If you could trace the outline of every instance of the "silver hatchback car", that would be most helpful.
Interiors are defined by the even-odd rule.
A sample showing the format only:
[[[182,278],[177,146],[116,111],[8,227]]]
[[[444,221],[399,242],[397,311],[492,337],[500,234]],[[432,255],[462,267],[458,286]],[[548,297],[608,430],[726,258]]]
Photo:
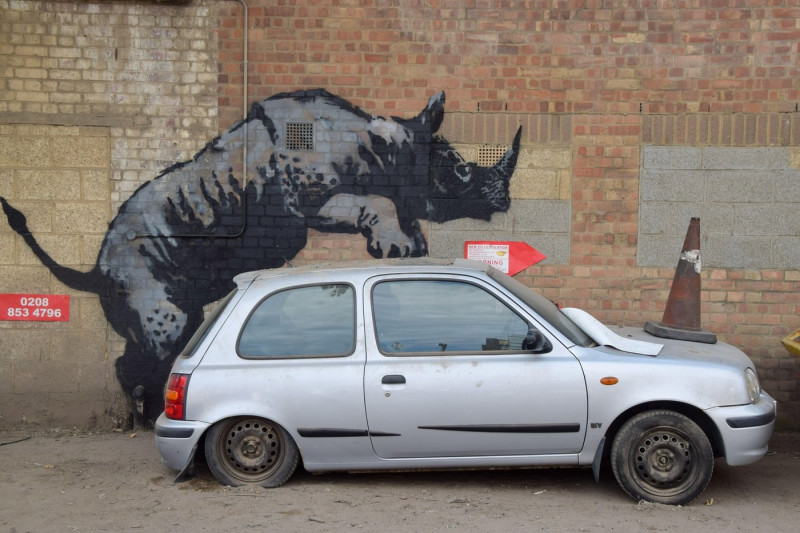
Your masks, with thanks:
[[[164,463],[179,472],[190,468],[201,440],[209,468],[223,484],[275,487],[287,482],[301,460],[307,471],[573,466],[593,468],[596,477],[603,462],[608,460],[621,487],[633,498],[678,505],[695,499],[709,484],[716,456],[735,466],[755,462],[766,453],[776,414],[775,400],[761,390],[752,361],[741,351],[725,343],[705,344],[658,338],[636,328],[608,328],[579,309],[561,309],[512,278],[480,262],[421,259],[265,270],[236,276],[236,289],[213,311],[174,364],[165,393],[167,406],[155,426],[156,442]]]

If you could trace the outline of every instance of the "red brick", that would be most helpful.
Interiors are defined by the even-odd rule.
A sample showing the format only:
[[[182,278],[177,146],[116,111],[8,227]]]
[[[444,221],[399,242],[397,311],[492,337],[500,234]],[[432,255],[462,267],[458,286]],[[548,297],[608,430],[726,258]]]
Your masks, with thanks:
[[[796,26],[800,7],[769,1],[685,3],[672,2],[632,9],[621,0],[588,3],[562,2],[558,9],[514,10],[494,2],[482,2],[465,21],[462,3],[434,2],[416,11],[361,2],[351,9],[336,2],[302,2],[273,7],[265,0],[251,0],[251,60],[255,59],[252,93],[264,96],[305,86],[330,87],[369,112],[389,111],[402,116],[413,116],[435,90],[447,90],[448,135],[461,142],[481,142],[523,123],[524,142],[535,146],[551,142],[572,147],[574,159],[571,180],[572,236],[570,265],[526,270],[526,276],[571,305],[581,304],[622,322],[641,324],[640,314],[660,315],[674,270],[636,268],[639,148],[643,144],[675,144],[709,146],[797,146],[800,142],[800,121],[794,113],[800,94],[795,54],[800,32]],[[760,357],[785,357],[772,337],[788,323],[796,323],[798,286],[783,280],[783,271],[765,271],[753,279],[753,271],[714,269],[703,278],[709,316],[702,317],[724,338],[749,347]],[[238,9],[227,6],[220,11],[219,48],[224,59],[220,69],[220,125],[240,115],[241,32]],[[635,80],[636,90],[609,84],[621,80]],[[639,294],[625,290],[625,283],[635,284]],[[644,33],[643,44],[627,34]],[[323,74],[309,70],[324,63]],[[341,241],[344,246],[357,246],[354,241]],[[796,395],[793,409],[800,414]]]

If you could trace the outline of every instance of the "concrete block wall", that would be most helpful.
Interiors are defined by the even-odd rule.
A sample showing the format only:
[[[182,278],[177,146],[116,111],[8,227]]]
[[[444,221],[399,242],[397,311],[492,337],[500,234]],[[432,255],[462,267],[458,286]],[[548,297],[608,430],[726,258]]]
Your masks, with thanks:
[[[109,354],[112,337],[97,296],[71,290],[57,281],[16,234],[5,223],[0,231],[0,292],[15,294],[65,294],[70,296],[70,320],[66,322],[0,321],[0,425],[18,423],[38,424],[57,418],[67,425],[106,421],[122,423],[125,417],[119,391],[108,378],[113,375],[113,358]],[[0,194],[31,215],[27,217],[30,230],[39,236],[39,242],[57,262],[85,270],[93,269],[110,214],[111,139],[107,128],[88,126],[17,125],[0,125]]]
[[[743,148],[719,147],[645,146],[643,150],[640,178],[640,207],[638,263],[643,266],[668,266],[675,262],[675,250],[680,250],[685,234],[681,229],[693,215],[701,217],[703,264],[709,267],[748,269],[790,269],[800,264],[800,209],[800,169],[790,165],[792,149],[784,147]]]
[[[106,217],[111,217],[130,194],[166,166],[189,157],[242,117],[244,79],[250,102],[285,91],[322,87],[370,113],[413,118],[437,90],[448,93],[442,134],[462,151],[479,152],[483,145],[507,145],[519,125],[523,126],[521,166],[512,180],[512,210],[485,223],[466,219],[423,227],[435,255],[454,255],[466,239],[519,238],[547,253],[549,259],[517,276],[561,304],[585,308],[601,320],[633,326],[660,319],[674,271],[674,240],[687,229],[680,204],[694,203],[711,243],[740,240],[757,252],[737,255],[737,246],[708,247],[710,266],[703,271],[703,325],[753,356],[766,388],[779,399],[782,424],[800,426],[800,364],[781,347],[779,340],[800,325],[800,265],[794,263],[798,231],[791,218],[774,215],[778,203],[797,213],[796,184],[800,142],[800,68],[797,63],[800,7],[767,1],[690,4],[674,1],[651,3],[537,0],[531,3],[463,2],[294,1],[248,0],[248,67],[243,67],[244,12],[237,1],[101,2],[8,2],[0,4],[0,124],[5,126],[60,125],[104,129],[109,141]],[[0,224],[0,264],[7,275],[0,287],[49,287],[51,281],[5,225]],[[310,232],[308,244],[297,260],[366,258],[362,237]],[[46,170],[0,165],[0,195],[22,202],[47,202],[58,210],[61,198],[29,197]],[[57,247],[61,237],[42,234],[50,252],[74,266],[88,267],[89,243],[98,248],[99,235],[90,233],[78,239],[88,252],[78,258],[73,245]],[[74,398],[78,387],[114,391],[113,375],[76,373],[66,380],[74,385],[60,399]],[[91,196],[102,181],[100,168],[80,172],[81,198],[64,202],[76,207],[104,200]],[[700,171],[704,189],[672,203],[680,175]],[[31,377],[42,352],[32,347],[14,368]],[[107,329],[108,361],[123,351],[119,339]],[[0,343],[12,328],[22,337],[37,328],[0,324]],[[53,218],[37,211],[29,213],[30,224],[45,229]],[[8,374],[0,371],[0,393],[19,394]],[[688,165],[696,149],[701,166],[681,169],[657,168],[652,165]],[[66,173],[64,195],[74,195],[78,177]],[[18,422],[21,411],[13,411],[0,425]],[[746,168],[776,158],[781,166]],[[704,168],[713,158],[732,168]],[[50,420],[57,411],[51,406],[37,419]],[[763,188],[748,180],[758,175]],[[85,211],[78,219],[99,216]],[[754,256],[769,263],[748,263]]]

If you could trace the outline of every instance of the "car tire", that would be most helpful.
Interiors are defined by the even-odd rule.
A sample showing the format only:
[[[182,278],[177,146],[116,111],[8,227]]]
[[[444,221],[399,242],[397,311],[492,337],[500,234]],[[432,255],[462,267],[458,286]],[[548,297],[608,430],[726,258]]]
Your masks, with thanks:
[[[214,476],[223,483],[231,486],[254,485],[270,488],[281,486],[291,477],[299,462],[299,453],[296,444],[290,435],[281,427],[264,419],[252,417],[244,417],[220,421],[211,427],[206,435],[205,446],[205,454],[207,463]]]
[[[701,494],[710,481],[714,465],[714,454],[708,437],[698,425],[686,416],[673,411],[659,410],[641,413],[628,420],[621,428],[614,439],[611,450],[611,463],[614,474],[619,484],[625,492],[635,499],[664,504],[679,505],[688,503]]]

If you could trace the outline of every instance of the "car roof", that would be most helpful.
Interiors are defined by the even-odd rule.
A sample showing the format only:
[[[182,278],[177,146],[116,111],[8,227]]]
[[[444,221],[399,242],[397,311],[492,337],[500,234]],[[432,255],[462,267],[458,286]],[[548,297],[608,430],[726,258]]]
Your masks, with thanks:
[[[411,258],[349,261],[305,263],[296,266],[289,263],[284,267],[247,272],[234,276],[234,282],[241,288],[245,287],[254,281],[287,276],[294,276],[314,272],[314,273],[370,270],[378,272],[388,271],[401,273],[425,270],[435,272],[452,272],[456,270],[479,272],[488,272],[492,267],[479,261],[458,258],[453,259],[426,258]]]

